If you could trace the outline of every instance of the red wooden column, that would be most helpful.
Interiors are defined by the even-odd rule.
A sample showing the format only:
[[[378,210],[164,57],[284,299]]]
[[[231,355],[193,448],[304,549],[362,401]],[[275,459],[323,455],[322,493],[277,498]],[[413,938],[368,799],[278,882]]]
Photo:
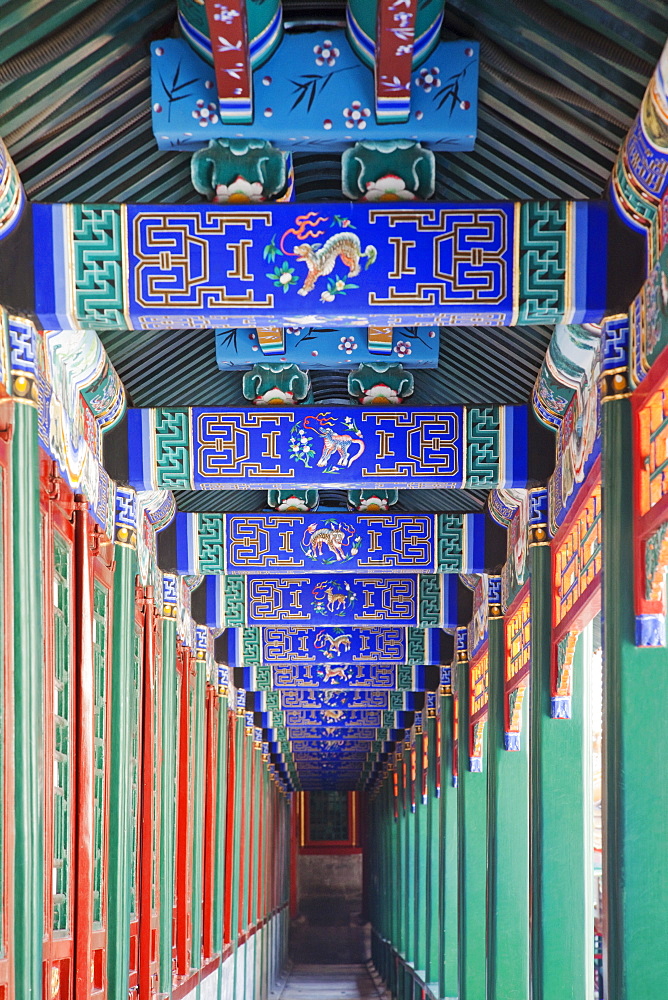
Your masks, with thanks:
[[[294,920],[298,916],[299,910],[297,875],[297,867],[300,838],[299,825],[306,820],[303,816],[303,794],[298,793],[293,800],[293,806],[290,813],[290,872],[289,893],[290,919]],[[281,893],[277,884],[277,894]],[[276,822],[279,814],[277,809],[276,814]]]
[[[138,818],[139,848],[138,866],[139,910],[138,952],[139,996],[144,1000],[155,995],[158,989],[159,929],[159,843],[158,836],[160,813],[159,759],[161,704],[158,694],[160,687],[160,637],[152,587],[146,587],[141,605],[143,620],[143,653],[141,747],[141,807]]]
[[[176,977],[181,979],[189,974],[192,966],[192,919],[191,915],[193,844],[193,743],[196,672],[196,662],[192,651],[179,643],[177,650],[177,671],[180,693],[178,763],[175,908],[175,923]]]
[[[13,700],[12,612],[11,597],[12,589],[10,569],[11,563],[11,485],[10,441],[14,407],[10,398],[6,397],[4,387],[0,384],[0,654],[2,666],[0,671],[0,804],[2,811],[0,818],[0,1000],[9,1000],[13,995],[12,957],[13,923],[11,917],[14,907],[13,881],[14,831],[13,827],[14,771],[12,764]]]
[[[234,864],[233,853],[235,801],[234,793],[237,762],[236,751],[236,719],[234,710],[228,708],[228,759],[227,778],[225,852],[224,899],[224,944],[226,949],[231,948],[232,940],[232,893]]]
[[[213,908],[215,899],[216,863],[216,821],[219,790],[217,781],[218,773],[218,745],[220,718],[220,701],[216,688],[208,684],[206,692],[206,735],[205,816],[209,818],[205,826],[203,894],[203,947],[205,960],[212,958],[217,952],[218,942],[214,942],[213,928],[214,922]]]
[[[43,981],[52,1000],[69,1000],[74,997],[75,872],[78,864],[78,842],[75,836],[77,819],[78,785],[76,744],[77,682],[75,632],[75,622],[78,615],[78,595],[75,585],[73,512],[75,499],[57,472],[55,464],[43,454],[40,464],[42,528],[44,652],[43,693],[44,727],[44,789],[45,801]]]

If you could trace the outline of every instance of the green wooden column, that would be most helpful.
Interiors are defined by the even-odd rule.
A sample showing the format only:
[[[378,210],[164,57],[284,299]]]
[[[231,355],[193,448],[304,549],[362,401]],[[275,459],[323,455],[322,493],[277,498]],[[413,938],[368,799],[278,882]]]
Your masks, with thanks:
[[[584,723],[583,637],[578,640],[573,665],[572,719],[551,719],[551,564],[549,543],[531,544],[531,734],[532,748],[530,765],[532,922],[531,926],[532,1000],[590,1000],[593,975],[593,906],[590,887],[593,880],[591,851],[587,850],[586,823],[590,824],[591,790],[586,781],[585,753],[591,754],[591,746],[587,747]]]
[[[428,759],[427,792],[426,863],[426,897],[425,902],[426,924],[426,981],[437,991],[439,968],[439,890],[440,868],[439,817],[440,802],[437,797],[436,776],[437,757],[439,749],[437,743],[437,720],[435,716],[435,709],[430,707],[427,714]],[[435,700],[437,695],[427,695]]]
[[[127,696],[134,686],[135,597],[136,555],[134,547],[117,543],[115,547],[115,565],[113,587],[111,732],[109,770],[113,778],[109,787],[109,808],[107,930],[107,961],[108,995],[111,1000],[127,1000],[129,965],[129,919],[130,915],[132,822],[131,797],[131,738],[133,699]]]
[[[394,820],[394,808],[392,798],[392,772],[388,770],[383,791],[382,813],[384,829],[383,844],[383,863],[381,874],[385,881],[383,893],[383,937],[393,945],[396,941],[396,907],[395,903],[397,870],[395,851],[395,842],[397,826]],[[393,983],[394,967],[389,947],[385,947],[384,952],[386,977],[388,985]]]
[[[403,915],[404,911],[401,889],[405,879],[404,864],[405,852],[403,848],[403,790],[402,786],[403,766],[400,762],[401,754],[397,753],[395,757],[394,770],[390,774],[390,781],[394,782],[394,774],[396,773],[398,784],[398,795],[395,801],[393,788],[392,793],[391,857],[394,861],[394,868],[392,873],[393,917],[393,934],[391,939],[392,945],[396,952],[401,952],[404,929]],[[396,962],[392,961],[392,969],[391,988],[393,992],[398,994],[399,988],[399,978]],[[393,819],[395,807],[397,812],[397,818]]]
[[[172,981],[172,911],[174,903],[176,794],[176,736],[178,728],[176,681],[176,620],[171,617],[164,617],[162,623],[162,702],[161,767],[160,776],[161,798],[159,867],[160,897],[159,928],[159,992],[170,993]]]
[[[606,997],[610,1000],[638,1000],[667,994],[668,984],[668,871],[666,848],[666,818],[668,814],[668,783],[665,776],[665,762],[668,756],[668,727],[665,720],[668,697],[668,653],[665,648],[635,648],[630,574],[633,563],[632,489],[632,431],[630,401],[624,394],[626,382],[604,386],[602,413],[603,452],[604,668],[604,872],[607,902],[607,970]]]
[[[457,685],[459,704],[458,817],[458,856],[459,972],[459,1000],[484,1000],[486,976],[485,937],[484,930],[486,922],[486,876],[487,798],[485,765],[486,747],[483,748],[483,772],[472,772],[469,765],[470,667],[468,660],[462,658],[457,664]]]
[[[217,759],[218,766],[217,775],[216,813],[215,818],[216,828],[214,846],[215,864],[213,920],[213,935],[214,947],[221,952],[221,964],[224,947],[224,923],[223,919],[224,909],[225,859],[228,755],[228,708],[227,689],[222,689],[219,685],[219,709]],[[218,1000],[222,997],[222,968],[218,978]]]
[[[428,740],[426,707],[424,708],[422,728],[423,733],[415,737],[416,751],[416,787],[415,791],[416,811],[412,818],[415,835],[414,864],[414,920],[415,924],[414,937],[413,962],[416,970],[425,982],[427,961],[427,932],[428,854],[429,849],[428,834],[428,814],[427,801],[422,802],[423,756],[423,740]]]
[[[16,997],[37,1000],[42,996],[43,882],[44,837],[43,712],[43,691],[42,568],[40,534],[39,465],[37,423],[37,409],[30,399],[16,396],[11,444],[12,458],[12,502],[14,696],[15,839],[14,854],[14,966]],[[23,382],[15,381],[15,390],[29,380],[23,376]]]
[[[241,847],[242,818],[245,807],[245,712],[235,707],[235,754],[234,787],[233,830],[232,862],[233,866],[232,880],[231,925],[231,942],[234,958],[234,990],[237,991],[239,981],[238,954],[239,928],[240,918],[243,914],[240,891],[243,861]]]
[[[441,739],[441,791],[439,815],[440,871],[439,900],[439,924],[440,932],[439,955],[439,996],[448,1000],[456,1000],[459,994],[458,959],[458,865],[459,861],[458,846],[458,796],[453,777],[453,699],[451,695],[442,695],[440,699]]]
[[[204,839],[204,782],[206,671],[206,660],[199,658],[196,662],[197,671],[194,689],[195,704],[193,741],[194,745],[193,762],[193,817],[191,927],[191,964],[194,969],[201,969],[202,961],[203,907],[203,861]]]
[[[402,1000],[412,1000],[412,979],[408,966],[413,966],[414,960],[415,932],[415,896],[416,892],[415,871],[415,848],[416,842],[415,815],[412,811],[411,789],[412,785],[411,768],[411,750],[405,747],[403,755],[406,779],[406,786],[404,790],[404,819],[405,837],[404,841],[405,851],[404,880],[401,890],[404,906],[404,931],[402,953],[405,963],[403,970],[403,989]]]
[[[489,635],[489,692],[487,734],[488,807],[487,812],[487,891],[488,901],[487,924],[487,1000],[529,1000],[529,765],[527,725],[523,727],[519,751],[507,751],[504,746],[504,668],[505,652],[504,619],[500,615],[500,607],[490,602]]]

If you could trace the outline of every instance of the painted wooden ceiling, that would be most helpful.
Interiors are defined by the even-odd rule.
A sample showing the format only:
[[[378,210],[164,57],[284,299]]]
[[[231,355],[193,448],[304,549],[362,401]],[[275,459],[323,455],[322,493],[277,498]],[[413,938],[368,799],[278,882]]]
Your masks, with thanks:
[[[443,32],[446,39],[471,38],[481,43],[478,141],[472,153],[437,154],[437,199],[451,201],[602,197],[619,144],[631,124],[668,32],[668,3],[657,0],[448,0]],[[191,203],[202,200],[190,183],[190,155],[158,151],[150,123],[149,42],[176,33],[174,0],[6,0],[0,6],[0,128],[32,200]],[[414,403],[518,403],[528,401],[552,332],[548,326],[511,329],[449,328],[442,330],[439,369],[415,372]],[[104,332],[103,342],[135,405],[242,405],[240,372],[220,372],[215,364],[213,331]],[[297,197],[304,202],[341,198],[339,155],[295,155]],[[486,491],[425,490],[400,492],[398,511],[483,510]],[[255,511],[265,507],[265,495],[254,491],[180,492],[181,510]],[[343,1],[284,0],[286,23],[341,24],[345,13]],[[345,375],[340,372],[316,372],[311,380],[315,399],[345,402]],[[321,497],[325,507],[344,507],[345,493],[333,489]]]
[[[599,197],[604,193],[615,153],[634,116],[668,31],[668,7],[663,0],[506,0],[448,0],[443,32],[447,38],[473,38],[481,42],[479,134],[473,153],[437,154],[437,199],[448,200]],[[190,184],[190,155],[158,152],[150,127],[148,46],[151,40],[175,33],[175,3],[161,0],[6,0],[0,7],[0,127],[32,200],[64,200],[190,202],[201,200]],[[520,402],[528,399],[550,335],[550,328],[525,328],[520,331],[463,328],[443,331],[439,371],[417,373],[414,402]],[[162,334],[107,333],[104,342],[136,405],[240,402],[239,375],[215,370],[211,334],[174,331]],[[298,198],[305,201],[340,197],[340,157],[319,154],[295,156]],[[286,24],[343,22],[345,3],[284,0]],[[321,390],[337,396],[336,377],[319,376]]]

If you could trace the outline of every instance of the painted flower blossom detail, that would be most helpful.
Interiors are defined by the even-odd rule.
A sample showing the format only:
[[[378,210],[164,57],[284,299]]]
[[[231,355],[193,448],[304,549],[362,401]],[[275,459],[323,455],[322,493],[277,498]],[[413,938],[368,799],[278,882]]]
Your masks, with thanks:
[[[293,393],[283,391],[276,387],[272,387],[254,399],[255,405],[263,406],[288,405],[294,405],[295,401]]]
[[[306,467],[310,468],[310,460],[315,457],[315,451],[311,445],[312,440],[312,436],[307,434],[300,423],[295,426],[291,432],[289,442],[289,448],[290,456],[293,461],[300,462]]]
[[[423,67],[420,71],[419,75],[415,78],[416,85],[421,87],[425,93],[429,93],[432,89],[441,85],[440,75],[440,71],[439,67],[433,67],[429,69]]]
[[[215,203],[245,203],[258,202],[263,200],[263,185],[259,182],[249,182],[240,175],[229,185],[220,184],[216,185]]]
[[[313,51],[316,57],[315,61],[318,66],[326,65],[330,67],[334,66],[340,54],[340,50],[333,45],[330,39],[325,39],[322,44],[314,46]]]
[[[218,109],[215,103],[211,102],[207,104],[202,98],[196,101],[196,106],[192,113],[192,117],[197,120],[200,126],[205,127],[209,124],[216,124],[218,121]]]
[[[366,389],[361,400],[363,405],[375,404],[376,405],[397,405],[402,403],[402,399],[395,390],[384,384],[379,384]]]
[[[359,285],[336,275],[328,279],[327,289],[321,293],[320,297],[321,301],[330,302],[334,300],[335,296],[340,295],[345,295],[349,290],[358,288]]]
[[[291,285],[297,283],[299,279],[294,272],[294,268],[290,267],[285,260],[280,266],[276,266],[273,271],[265,275],[278,287],[282,287],[284,293],[286,293]]]
[[[372,496],[361,499],[358,506],[358,510],[361,512],[366,511],[387,511],[389,507],[388,500],[374,495]]]
[[[403,357],[411,354],[412,350],[411,345],[409,341],[398,341],[394,348],[394,353],[401,357]]]
[[[368,201],[386,201],[415,200],[416,195],[406,188],[405,180],[395,175],[386,175],[373,182],[371,181],[367,182],[365,194],[363,200]]]
[[[345,124],[347,128],[351,128],[358,127],[360,130],[366,128],[366,119],[370,116],[371,112],[369,108],[364,108],[360,101],[353,101],[350,107],[346,107],[343,111],[344,118],[346,119]]]
[[[309,512],[309,506],[302,498],[291,496],[282,501],[281,502],[276,509],[282,512],[290,511]]]
[[[298,326],[286,326],[284,329],[287,334],[291,334],[295,336],[299,336],[302,331],[302,327]]]
[[[230,9],[225,5],[218,3],[213,6],[218,9],[213,16],[214,20],[227,24],[231,24],[235,18],[240,16],[238,11]]]
[[[358,345],[355,340],[354,336],[348,335],[341,338],[338,349],[344,351],[348,355],[352,354],[353,350],[357,349]]]

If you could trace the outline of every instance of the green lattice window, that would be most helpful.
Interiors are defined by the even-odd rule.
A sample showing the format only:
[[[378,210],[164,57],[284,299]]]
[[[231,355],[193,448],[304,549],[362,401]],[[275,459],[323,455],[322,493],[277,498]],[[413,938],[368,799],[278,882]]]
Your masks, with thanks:
[[[309,841],[347,841],[349,836],[348,817],[348,796],[346,792],[336,791],[314,791],[309,793]]]
[[[71,739],[71,619],[70,596],[71,556],[67,542],[56,532],[54,536],[54,585],[53,589],[54,611],[54,665],[53,688],[54,719],[53,802],[53,931],[67,930],[69,915],[69,881],[71,857]]]
[[[94,672],[94,773],[93,878],[92,882],[93,918],[94,927],[98,928],[102,926],[103,919],[104,877],[104,860],[105,846],[104,841],[106,742],[107,735],[106,696],[107,670],[107,624],[108,590],[96,581],[94,585],[93,606],[93,650]]]
[[[138,809],[140,776],[139,772],[140,764],[139,723],[141,669],[142,649],[142,634],[140,626],[136,624],[134,635],[133,678],[130,709],[131,713],[130,731],[131,771],[131,913],[135,917],[138,912],[137,889],[138,845],[139,841],[138,830]]]

